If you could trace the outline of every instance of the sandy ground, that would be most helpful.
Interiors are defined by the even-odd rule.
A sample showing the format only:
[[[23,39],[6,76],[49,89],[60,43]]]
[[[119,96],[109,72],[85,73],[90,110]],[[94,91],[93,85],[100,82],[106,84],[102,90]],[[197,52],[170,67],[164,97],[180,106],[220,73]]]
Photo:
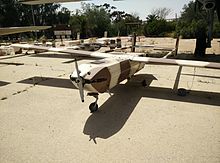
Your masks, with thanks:
[[[188,162],[203,162],[216,163],[220,161],[220,70],[183,67],[182,69],[177,66],[162,66],[148,65],[135,76],[129,83],[123,82],[111,91],[113,95],[105,94],[100,95],[99,103],[100,109],[97,113],[89,114],[88,106],[94,99],[90,97],[86,98],[85,103],[81,103],[78,92],[70,82],[69,75],[74,70],[74,64],[72,58],[54,55],[48,56],[22,55],[14,57],[6,56],[0,58],[0,159],[0,163],[14,162],[19,163],[29,162],[33,163],[46,162],[148,162]],[[180,51],[186,52],[194,49],[193,40],[181,40]],[[185,88],[189,91],[186,97],[177,96],[176,88]],[[218,42],[216,41],[216,48],[211,49],[210,53],[220,54]],[[144,88],[140,84],[141,79],[147,79],[149,85]],[[23,63],[19,65],[5,64],[6,62]],[[168,43],[162,40],[158,38],[157,42]],[[87,59],[79,62],[86,63]],[[171,38],[169,44],[173,44]]]

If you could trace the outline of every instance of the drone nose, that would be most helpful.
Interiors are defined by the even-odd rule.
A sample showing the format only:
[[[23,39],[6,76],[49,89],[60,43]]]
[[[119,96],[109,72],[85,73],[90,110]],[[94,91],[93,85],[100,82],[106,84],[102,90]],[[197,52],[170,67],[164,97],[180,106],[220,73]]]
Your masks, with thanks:
[[[75,82],[78,83],[81,81],[78,79],[76,79]]]

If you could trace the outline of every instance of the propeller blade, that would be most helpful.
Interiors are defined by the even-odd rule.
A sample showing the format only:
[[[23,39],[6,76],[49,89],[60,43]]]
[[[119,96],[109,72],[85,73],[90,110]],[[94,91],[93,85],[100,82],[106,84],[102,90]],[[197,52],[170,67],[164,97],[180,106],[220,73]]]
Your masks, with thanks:
[[[83,87],[82,78],[81,81],[78,83],[80,96],[81,97],[81,101],[84,102],[84,91]]]
[[[75,58],[75,66],[77,73],[78,79],[80,76],[80,72],[78,66],[77,60]]]
[[[84,102],[84,93],[83,84],[83,80],[81,76],[80,77],[80,72],[78,66],[77,60],[75,58],[75,65],[77,73],[77,78],[78,76],[77,80],[77,84],[78,86],[81,99],[82,102]]]

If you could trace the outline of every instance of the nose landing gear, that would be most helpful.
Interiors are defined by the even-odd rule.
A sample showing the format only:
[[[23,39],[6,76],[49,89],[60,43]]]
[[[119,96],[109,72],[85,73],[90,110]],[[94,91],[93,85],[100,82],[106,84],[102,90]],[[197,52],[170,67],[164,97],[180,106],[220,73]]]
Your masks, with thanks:
[[[94,102],[90,104],[89,107],[91,113],[93,113],[97,111],[98,110],[98,106],[97,102]]]
[[[145,78],[141,83],[143,87],[146,87],[147,86],[147,82]]]
[[[92,96],[96,99],[95,102],[91,103],[89,106],[90,112],[93,113],[97,111],[98,109],[98,103],[97,105],[98,97],[98,93],[88,93],[87,96]]]

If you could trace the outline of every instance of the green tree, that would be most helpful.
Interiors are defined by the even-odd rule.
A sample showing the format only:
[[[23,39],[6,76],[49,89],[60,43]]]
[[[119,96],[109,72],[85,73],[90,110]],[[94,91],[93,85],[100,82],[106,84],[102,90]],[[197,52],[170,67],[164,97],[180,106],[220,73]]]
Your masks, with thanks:
[[[206,17],[206,12],[202,10],[201,11],[201,6],[196,6],[195,2],[192,1],[188,3],[190,4],[184,5],[182,13],[178,24],[177,29],[182,37],[185,38],[195,38],[197,29],[198,29],[198,25],[197,25],[199,21],[204,22],[198,24],[203,25],[199,27],[206,29],[207,24]]]
[[[44,25],[50,25],[52,26],[58,24],[68,24],[70,17],[70,11],[66,8],[61,8],[61,10],[59,10],[61,6],[60,4],[51,4],[39,5],[35,5],[32,7],[29,5],[24,5],[18,2],[18,0],[1,0],[0,3],[0,27],[24,26],[39,25],[37,26]],[[52,30],[47,33],[47,36],[52,37],[53,33]],[[28,35],[29,37],[33,37],[34,36],[27,33],[24,34],[22,34],[23,36]],[[40,35],[38,36],[45,34],[42,32],[38,34]],[[34,19],[33,21],[33,17],[34,15]]]
[[[162,19],[166,19],[167,16],[171,13],[171,9],[169,8],[163,7],[161,8],[157,8],[152,10],[151,15],[155,15]]]
[[[144,35],[147,36],[165,36],[167,32],[168,33],[171,32],[175,30],[175,23],[171,22],[168,22],[164,19],[163,19],[156,15],[150,15],[152,14],[148,15],[146,19],[147,19],[147,21],[145,25],[144,26]]]
[[[0,3],[0,25],[1,27],[18,26],[22,25],[23,23],[26,24],[26,21],[23,22],[23,17],[24,19],[23,12],[24,14],[24,9],[20,3],[17,2],[19,1],[13,0],[1,0]]]
[[[104,6],[102,6],[98,7],[93,4],[87,4],[83,3],[82,8],[87,21],[88,35],[91,36],[95,36],[102,37],[105,31],[107,31],[109,28],[111,23],[110,16],[108,12]]]
[[[60,24],[59,21],[58,14],[57,10],[60,8],[60,4],[45,4],[43,5],[34,5],[33,7],[34,15],[36,23],[36,25],[51,25]],[[62,9],[61,10],[62,12]]]
[[[130,14],[126,13],[123,11],[113,11],[111,14],[112,25],[114,29],[115,35],[119,34],[120,35],[125,35],[132,34],[134,32],[141,34],[140,28],[142,23],[142,22],[139,17],[135,14]]]
[[[197,30],[200,30],[200,28],[203,28],[207,30],[207,12],[202,8],[201,4],[197,4],[196,6],[196,2],[192,1],[188,3],[190,4],[184,5],[182,13],[177,27],[177,31],[179,31],[183,38],[195,38]],[[219,37],[220,34],[218,32],[219,30],[217,14],[215,14],[214,23],[213,36],[215,37]]]
[[[78,10],[75,15],[74,13],[70,18],[69,24],[71,25],[72,31],[76,38],[76,35],[79,31],[81,34],[81,38],[86,38],[87,36],[87,21],[85,15],[84,15]]]
[[[60,24],[68,24],[70,20],[70,12],[67,8],[63,7],[62,6],[61,11],[59,11],[57,15],[59,25]]]
[[[111,26],[110,11],[115,7],[113,7],[108,4],[101,5],[99,6],[92,4],[90,4],[82,3],[82,10],[77,10],[76,14],[73,14],[70,19],[70,24],[73,29],[74,33],[79,32],[81,33],[81,35],[83,38],[88,37],[103,37],[105,31],[107,31],[111,30]]]
[[[215,22],[214,27],[213,34],[216,38],[220,38],[220,22]]]
[[[0,3],[0,25],[1,27],[20,26],[25,26],[34,25],[33,20],[32,14],[32,10],[33,8],[33,12],[35,21],[35,25],[47,25],[64,24],[68,23],[70,18],[70,12],[67,8],[63,8],[62,7],[60,11],[57,10],[62,6],[59,4],[51,4],[39,5],[35,5],[32,7],[29,5],[24,5],[18,2],[18,0],[1,0]]]
[[[184,38],[196,38],[196,46],[195,50],[194,55],[197,56],[201,57],[205,55],[206,48],[210,46],[210,38],[207,37],[208,33],[208,24],[210,24],[210,22],[208,23],[209,12],[203,9],[203,8],[202,4],[197,1],[196,2],[192,1],[191,2],[183,7],[183,11],[181,15],[181,17],[178,24],[178,30],[183,37]],[[217,20],[217,14],[214,15],[214,20],[213,37],[219,37],[219,28]]]

